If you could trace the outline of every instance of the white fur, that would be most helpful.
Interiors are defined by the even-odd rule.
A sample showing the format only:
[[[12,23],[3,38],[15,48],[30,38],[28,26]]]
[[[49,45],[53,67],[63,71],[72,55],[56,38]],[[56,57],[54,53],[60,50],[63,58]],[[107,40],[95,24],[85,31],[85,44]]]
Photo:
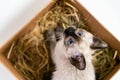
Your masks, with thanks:
[[[76,68],[76,67],[72,65],[68,59],[68,54],[64,51],[66,51],[66,46],[65,48],[63,41],[65,40],[63,39],[58,42],[57,43],[55,47],[51,49],[52,53],[52,57],[54,64],[55,62],[56,67],[56,71],[53,73],[52,80],[95,80],[95,76],[94,69],[92,63],[92,58],[91,54],[93,53],[92,49],[91,51],[90,48],[86,47],[88,43],[85,43],[81,44],[82,46],[79,45],[79,46],[84,52],[84,54],[83,54],[85,58],[86,62],[86,66],[85,70],[80,70]]]

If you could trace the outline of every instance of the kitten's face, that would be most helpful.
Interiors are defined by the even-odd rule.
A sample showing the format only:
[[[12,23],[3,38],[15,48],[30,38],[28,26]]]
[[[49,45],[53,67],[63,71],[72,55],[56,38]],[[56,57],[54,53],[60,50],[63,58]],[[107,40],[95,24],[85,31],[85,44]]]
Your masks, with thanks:
[[[53,53],[57,56],[57,54],[59,58],[59,54],[61,54],[67,58],[65,59],[68,59],[70,63],[78,69],[83,70],[86,68],[86,62],[85,55],[90,55],[94,52],[91,51],[98,49],[105,48],[107,47],[107,44],[101,40],[97,38],[89,32],[83,29],[77,28],[77,29],[73,27],[70,27],[64,30],[62,28],[58,27],[56,27],[56,28],[53,32],[52,38],[53,37],[54,37],[54,41],[53,43],[52,40],[48,40],[52,42],[51,43],[52,45],[52,43],[56,45],[55,46],[53,49],[50,49],[54,52],[55,52],[57,53]],[[49,35],[48,37],[50,37]]]
[[[101,40],[97,38],[89,32],[83,29],[78,29],[80,28],[76,29],[72,27],[70,27],[68,28],[64,31],[62,36],[61,39],[62,40],[57,41],[60,43],[58,44],[63,44],[63,46],[60,45],[60,46],[58,46],[60,50],[60,47],[61,47],[61,51],[64,50],[63,52],[65,53],[66,58],[68,58],[71,64],[77,68],[81,70],[84,70],[86,66],[86,60],[84,55],[91,55],[91,51],[93,54],[93,49],[97,49],[106,48],[107,46],[107,44]],[[57,45],[57,42],[56,43]]]

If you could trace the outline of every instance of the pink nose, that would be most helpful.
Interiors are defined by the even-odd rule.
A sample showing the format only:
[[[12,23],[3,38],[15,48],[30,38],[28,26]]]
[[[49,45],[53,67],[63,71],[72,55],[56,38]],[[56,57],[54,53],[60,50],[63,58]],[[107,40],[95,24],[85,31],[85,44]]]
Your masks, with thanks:
[[[79,60],[84,57],[83,54],[77,54],[79,55],[75,55],[71,57],[72,60],[77,62],[81,61]]]

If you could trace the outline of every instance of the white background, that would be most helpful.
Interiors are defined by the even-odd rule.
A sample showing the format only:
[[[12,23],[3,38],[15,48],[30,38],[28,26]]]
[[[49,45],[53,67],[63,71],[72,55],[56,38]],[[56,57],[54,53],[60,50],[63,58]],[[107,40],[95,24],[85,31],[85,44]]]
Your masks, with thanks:
[[[52,0],[0,0],[0,47],[7,42],[7,40],[11,37],[17,32],[27,23],[42,9]],[[120,24],[120,0],[79,0],[82,5],[83,3],[83,5],[97,20],[107,29],[120,41],[120,34],[119,30]],[[0,80],[16,80],[13,75],[12,76],[8,70],[1,64],[0,65]],[[116,77],[111,80],[116,80],[120,79],[120,78]],[[120,75],[120,69],[119,71],[119,77]],[[118,79],[115,79],[116,78]]]

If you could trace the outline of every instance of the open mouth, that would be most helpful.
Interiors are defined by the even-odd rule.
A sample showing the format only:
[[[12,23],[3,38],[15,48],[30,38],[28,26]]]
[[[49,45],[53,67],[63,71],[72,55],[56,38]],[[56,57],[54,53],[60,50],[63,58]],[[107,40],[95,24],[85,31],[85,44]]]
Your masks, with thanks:
[[[83,55],[81,56],[77,56],[76,58],[72,58],[72,57],[69,59],[71,64],[76,67],[76,68],[80,70],[84,70],[86,67],[86,62],[84,56]]]

